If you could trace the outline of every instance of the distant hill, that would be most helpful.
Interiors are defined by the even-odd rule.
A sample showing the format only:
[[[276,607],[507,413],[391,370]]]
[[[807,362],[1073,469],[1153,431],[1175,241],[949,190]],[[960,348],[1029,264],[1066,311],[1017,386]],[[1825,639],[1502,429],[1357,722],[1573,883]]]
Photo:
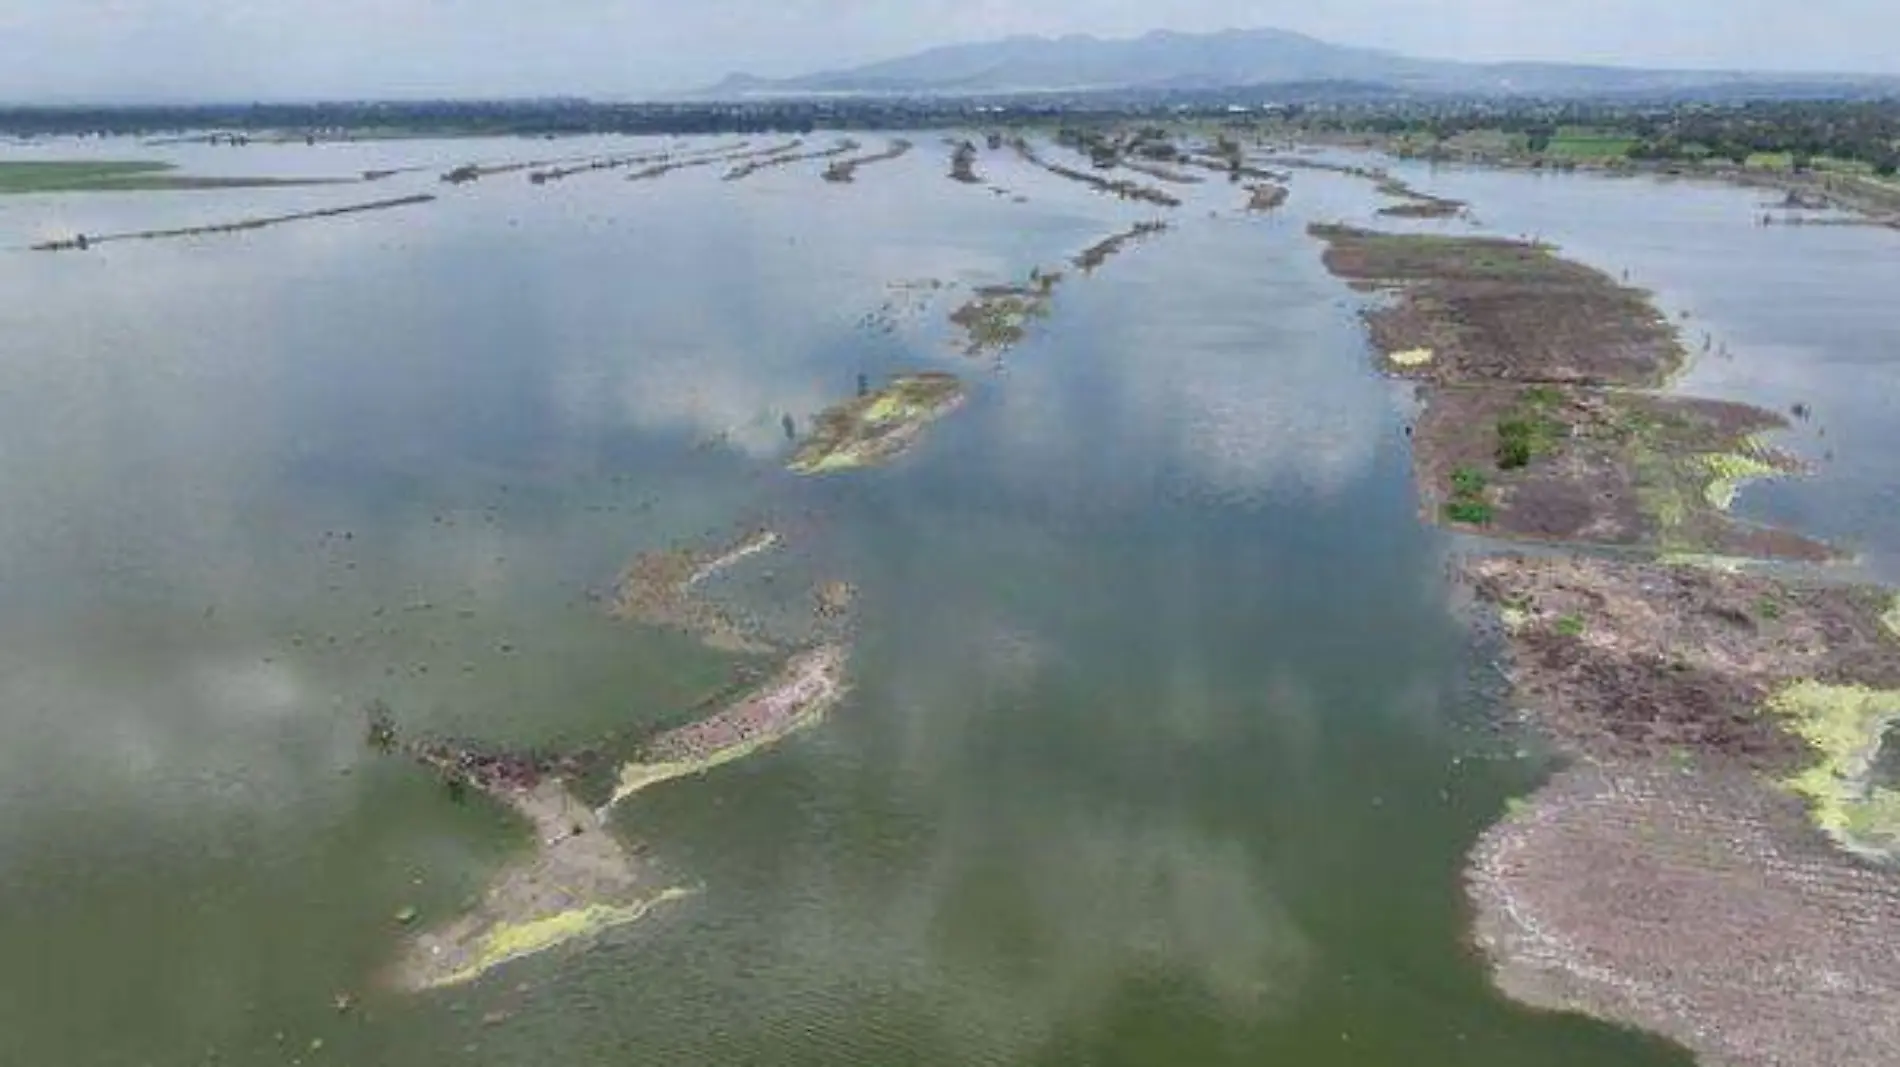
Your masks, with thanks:
[[[1207,90],[1299,83],[1335,82],[1382,86],[1393,93],[1564,96],[1696,93],[1725,88],[1743,92],[1900,92],[1900,77],[1659,70],[1547,63],[1470,63],[1416,58],[1382,50],[1336,45],[1286,30],[1255,29],[1202,34],[1157,31],[1132,39],[1105,39],[1089,36],[1023,37],[934,48],[908,56],[847,69],[781,79],[762,79],[739,73],[696,95],[724,99],[770,96],[847,95],[989,95],[1010,93],[1127,90]]]

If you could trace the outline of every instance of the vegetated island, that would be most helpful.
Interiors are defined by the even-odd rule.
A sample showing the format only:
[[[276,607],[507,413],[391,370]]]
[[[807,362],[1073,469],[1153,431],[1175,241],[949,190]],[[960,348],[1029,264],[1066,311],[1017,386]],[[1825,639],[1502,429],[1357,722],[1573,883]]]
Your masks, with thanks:
[[[844,184],[854,182],[857,169],[881,162],[897,159],[908,153],[914,145],[908,140],[900,138],[892,140],[884,150],[834,162],[827,167],[821,176],[828,182]]]
[[[1794,533],[1736,522],[1725,513],[1741,481],[1792,472],[1800,467],[1757,436],[1786,424],[1780,415],[1755,407],[1648,392],[1666,381],[1686,359],[1674,331],[1641,291],[1620,285],[1599,271],[1559,258],[1549,247],[1491,238],[1382,233],[1318,224],[1310,232],[1326,242],[1326,266],[1357,287],[1387,293],[1390,301],[1365,312],[1370,332],[1388,373],[1420,380],[1424,406],[1412,442],[1422,501],[1433,520],[1494,535],[1560,542],[1656,548],[1671,552],[1823,560],[1834,555],[1828,547]]]
[[[1510,556],[1470,561],[1464,571],[1504,619],[1516,705],[1574,761],[1480,839],[1466,868],[1478,939],[1502,990],[1531,1006],[1588,1014],[1662,1033],[1711,1064],[1808,1067],[1900,1063],[1900,958],[1892,939],[1900,917],[1900,635],[1900,609],[1885,592],[1642,561]]]
[[[338,217],[429,203],[436,199],[433,195],[420,194],[342,206],[187,227],[94,235],[80,234],[68,238],[37,243],[30,247],[35,251],[83,251],[102,244],[136,240],[151,240],[231,233],[260,229],[292,222]]]
[[[223,177],[176,174],[174,164],[152,161],[32,161],[0,160],[0,195],[30,193],[164,191],[284,187],[354,183],[356,178]]]
[[[955,376],[936,371],[897,376],[880,389],[867,392],[823,411],[787,466],[791,472],[810,475],[823,474],[886,463],[914,446],[929,425],[961,405],[966,395],[964,385]]]

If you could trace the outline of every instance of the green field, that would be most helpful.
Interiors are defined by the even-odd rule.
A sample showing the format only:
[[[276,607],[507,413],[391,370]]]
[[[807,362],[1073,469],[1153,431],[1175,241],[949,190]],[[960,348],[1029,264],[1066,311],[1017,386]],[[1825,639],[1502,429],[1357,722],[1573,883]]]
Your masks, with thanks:
[[[1625,157],[1636,139],[1620,133],[1581,127],[1561,128],[1551,141],[1544,154],[1549,158],[1576,160],[1602,160]]]
[[[315,184],[331,179],[288,179],[253,177],[211,177],[174,175],[172,164],[152,161],[0,161],[0,195],[26,193],[203,189]]]

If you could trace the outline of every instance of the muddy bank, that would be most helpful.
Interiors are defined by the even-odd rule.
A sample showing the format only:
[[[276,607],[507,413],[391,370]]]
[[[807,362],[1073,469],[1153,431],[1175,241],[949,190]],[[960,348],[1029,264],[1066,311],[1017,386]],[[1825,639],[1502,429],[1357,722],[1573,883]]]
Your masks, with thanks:
[[[731,182],[741,180],[759,171],[811,160],[833,158],[854,151],[861,147],[859,142],[847,138],[828,148],[799,153],[791,152],[761,156],[742,163],[728,171],[723,180]]]
[[[429,203],[435,200],[435,196],[422,194],[350,205],[190,227],[98,235],[77,235],[73,238],[44,242],[30,246],[35,251],[85,251],[94,246],[121,241],[166,239],[250,231],[293,222],[337,217]]]
[[[603,813],[642,791],[668,781],[704,773],[767,748],[818,723],[844,693],[848,652],[842,645],[826,645],[791,657],[782,670],[762,687],[706,720],[658,735],[647,743],[637,758],[625,764]]]
[[[681,548],[639,554],[620,576],[609,612],[616,618],[693,634],[712,647],[731,652],[754,653],[771,651],[773,646],[762,635],[757,624],[736,617],[696,593],[698,584],[751,557],[774,549],[781,543],[777,533],[762,529],[717,549]]]
[[[912,149],[913,143],[902,138],[892,140],[885,150],[878,152],[838,161],[828,166],[822,175],[824,180],[835,183],[852,183],[855,179],[856,171],[863,167],[900,158]]]
[[[1055,175],[1086,185],[1099,192],[1125,199],[1138,200],[1166,207],[1178,207],[1182,203],[1179,199],[1159,189],[1126,180],[1113,180],[1048,161],[1036,152],[1024,138],[1016,138],[1012,145],[1022,159]]]
[[[895,377],[883,388],[868,392],[823,411],[787,466],[798,474],[822,474],[885,463],[913,447],[930,424],[962,404],[966,389],[955,376],[941,373],[921,373]]]
[[[1110,236],[1084,250],[1072,260],[1072,264],[1086,274],[1093,271],[1135,241],[1164,232],[1169,228],[1165,221],[1139,222],[1129,229]]]
[[[1504,991],[1531,1005],[1585,1013],[1662,1033],[1693,1049],[1706,1063],[1790,1067],[1892,1063],[1900,1058],[1900,954],[1889,935],[1900,915],[1900,785],[1877,772],[1900,718],[1900,648],[1889,594],[1872,589],[1810,585],[1698,567],[1566,558],[1494,558],[1467,563],[1464,573],[1505,621],[1516,707],[1578,761],[1490,830],[1471,852],[1467,887],[1477,911],[1476,937]]]

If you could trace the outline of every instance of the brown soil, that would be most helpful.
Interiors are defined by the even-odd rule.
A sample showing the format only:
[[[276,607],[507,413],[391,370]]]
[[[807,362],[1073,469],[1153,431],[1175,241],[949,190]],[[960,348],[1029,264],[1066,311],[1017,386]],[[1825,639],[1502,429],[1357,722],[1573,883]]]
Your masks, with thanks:
[[[1712,1064],[1832,1067],[1900,1063],[1900,962],[1900,872],[1868,866],[1833,848],[1803,815],[1801,803],[1767,780],[1800,769],[1817,757],[1763,709],[1772,691],[1799,679],[1891,689],[1900,684],[1900,651],[1879,617],[1887,594],[1871,589],[1795,585],[1768,577],[1599,559],[1503,557],[1465,564],[1479,598],[1505,609],[1514,695],[1526,718],[1580,760],[1486,834],[1471,854],[1467,889],[1477,910],[1476,939],[1503,990],[1525,1003],[1638,1025],[1680,1041]]]
[[[1329,244],[1323,258],[1330,271],[1361,288],[1394,292],[1396,303],[1367,314],[1376,345],[1387,354],[1428,348],[1434,357],[1420,375],[1446,381],[1493,380],[1641,386],[1660,384],[1685,358],[1674,331],[1642,291],[1620,285],[1602,272],[1558,257],[1550,247],[1492,238],[1386,234],[1343,226],[1315,224],[1309,231]]]

